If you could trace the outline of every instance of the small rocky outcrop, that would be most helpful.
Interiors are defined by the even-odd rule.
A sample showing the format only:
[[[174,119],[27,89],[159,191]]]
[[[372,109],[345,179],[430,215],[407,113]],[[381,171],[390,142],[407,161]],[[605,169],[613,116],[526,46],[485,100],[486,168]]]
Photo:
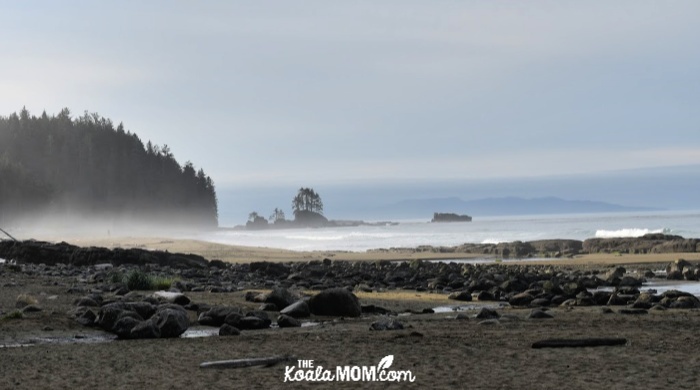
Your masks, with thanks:
[[[225,323],[228,316],[232,315],[242,316],[241,310],[235,307],[221,306],[216,306],[218,307],[213,307],[201,313],[198,318],[198,323],[201,325],[219,327]]]
[[[109,332],[116,334],[119,338],[128,339],[155,338],[171,338],[178,337],[188,329],[189,323],[187,312],[181,306],[168,304],[155,307],[148,303],[140,302],[114,302],[101,307],[94,324]],[[89,321],[89,309],[85,308],[79,318],[84,319],[80,323]]]

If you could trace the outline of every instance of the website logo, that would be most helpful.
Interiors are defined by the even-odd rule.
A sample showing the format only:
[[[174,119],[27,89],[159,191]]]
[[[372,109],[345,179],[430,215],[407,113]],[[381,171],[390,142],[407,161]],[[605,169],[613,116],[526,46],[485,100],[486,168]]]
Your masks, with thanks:
[[[390,370],[394,360],[394,355],[388,355],[380,360],[376,366],[336,366],[335,369],[326,369],[322,366],[315,366],[313,360],[298,360],[296,366],[285,366],[284,382],[331,382],[335,381],[342,382],[414,382],[416,378],[410,370]]]

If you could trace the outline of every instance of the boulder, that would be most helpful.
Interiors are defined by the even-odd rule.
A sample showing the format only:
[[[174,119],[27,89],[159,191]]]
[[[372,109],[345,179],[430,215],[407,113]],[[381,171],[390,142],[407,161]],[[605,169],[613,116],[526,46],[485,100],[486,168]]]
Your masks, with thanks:
[[[534,299],[534,297],[528,293],[524,292],[522,293],[516,294],[512,296],[509,300],[509,304],[512,306],[528,306]]]
[[[72,313],[75,318],[77,322],[84,326],[95,326],[96,324],[97,316],[92,310],[87,307],[80,307],[73,312]]]
[[[477,300],[480,301],[497,301],[498,299],[491,292],[487,291],[480,291],[477,296]]]
[[[485,319],[483,320],[490,319],[496,319],[500,318],[500,315],[495,310],[488,308],[481,308],[479,312],[476,316],[477,319]]]
[[[255,316],[247,316],[242,318],[238,321],[237,326],[240,330],[246,330],[265,329],[270,327],[271,321],[268,319],[263,319],[259,317]]]
[[[472,294],[467,291],[459,291],[451,293],[448,297],[448,299],[460,301],[472,301],[472,296],[470,295]]]
[[[135,339],[143,339],[160,338],[161,336],[160,330],[152,320],[147,320],[139,323],[131,329],[130,338]]]
[[[277,319],[277,323],[280,328],[295,327],[301,327],[301,322],[295,318],[289,315],[281,314]]]
[[[242,315],[241,310],[235,307],[221,306],[216,306],[218,307],[213,307],[206,311],[201,313],[198,318],[198,323],[202,325],[219,327],[223,325],[227,316],[233,313],[240,315]]]
[[[315,315],[330,316],[336,316],[359,317],[361,314],[361,307],[359,301],[356,296],[346,289],[340,288],[335,288],[322,291],[309,299],[308,303],[311,313]]]
[[[231,325],[227,324],[224,324],[220,327],[219,332],[219,336],[235,336],[240,335],[240,330],[237,328]]]
[[[114,325],[111,330],[111,332],[115,333],[119,338],[126,339],[132,338],[131,333],[132,329],[142,322],[144,321],[130,316],[126,316],[119,319]]]
[[[294,318],[304,318],[309,317],[311,313],[309,306],[306,301],[302,300],[298,300],[300,301],[295,302],[281,310],[280,313],[281,314],[290,316]]]
[[[279,308],[284,308],[298,301],[301,297],[297,294],[285,288],[275,288],[269,293],[265,297],[265,303],[271,303],[275,304]]]
[[[160,337],[165,338],[171,338],[178,337],[187,330],[189,326],[189,322],[187,314],[184,309],[178,310],[171,308],[165,308],[157,311],[151,319],[156,327],[160,332]]]

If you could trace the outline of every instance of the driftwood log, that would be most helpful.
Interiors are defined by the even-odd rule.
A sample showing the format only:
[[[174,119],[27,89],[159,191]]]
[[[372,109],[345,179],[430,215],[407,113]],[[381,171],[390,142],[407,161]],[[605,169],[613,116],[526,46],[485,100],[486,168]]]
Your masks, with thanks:
[[[284,355],[282,356],[277,356],[261,358],[253,358],[229,360],[205,362],[200,364],[200,368],[222,369],[237,368],[243,368],[257,366],[262,366],[269,367],[282,362],[294,360],[294,356]]]
[[[532,344],[532,348],[538,349],[539,348],[574,348],[587,347],[610,346],[615,346],[624,345],[627,343],[627,339],[623,338],[585,338],[583,339],[549,339],[538,341]]]

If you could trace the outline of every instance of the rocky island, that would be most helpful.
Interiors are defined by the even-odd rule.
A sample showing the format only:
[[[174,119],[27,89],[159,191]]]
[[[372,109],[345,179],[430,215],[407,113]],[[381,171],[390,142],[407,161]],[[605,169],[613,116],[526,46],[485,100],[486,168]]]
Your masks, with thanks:
[[[440,213],[436,212],[433,217],[434,218],[430,221],[434,223],[439,222],[472,222],[472,217],[468,215],[461,215],[454,213]]]

